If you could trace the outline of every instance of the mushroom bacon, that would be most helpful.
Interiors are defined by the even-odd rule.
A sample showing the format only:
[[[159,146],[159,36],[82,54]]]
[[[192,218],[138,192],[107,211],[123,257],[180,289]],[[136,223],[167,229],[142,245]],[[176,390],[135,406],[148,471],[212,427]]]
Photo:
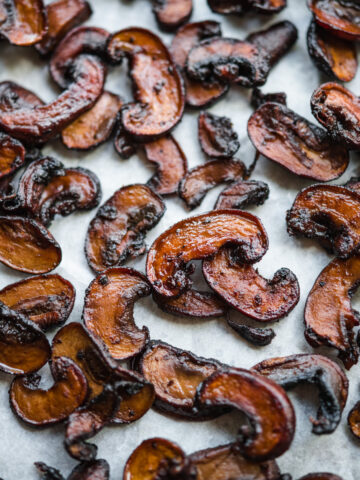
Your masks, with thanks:
[[[215,205],[214,209],[243,209],[249,206],[257,205],[258,206],[263,204],[267,199],[269,195],[269,188],[266,183],[258,181],[253,181],[239,180],[223,190],[220,194]]]
[[[0,37],[4,37],[11,43],[15,45],[24,46],[33,45],[42,40],[47,30],[45,8],[42,0],[33,0],[30,2],[27,0],[0,0]]]
[[[360,23],[359,18],[360,6],[356,0],[309,0],[309,6],[314,15],[316,23],[325,29],[329,30],[333,34],[339,37],[349,40],[360,40]]]
[[[167,31],[172,31],[176,29],[181,25],[188,21],[192,13],[193,4],[192,0],[154,0],[154,5],[153,9],[158,23],[161,28]]]
[[[272,14],[277,13],[284,9],[287,4],[287,0],[219,0],[208,0],[209,6],[213,12],[223,14],[241,14],[254,11],[263,14]]]
[[[269,328],[264,328],[252,327],[248,325],[241,323],[235,319],[228,318],[227,321],[229,326],[237,333],[243,338],[252,344],[258,346],[265,346],[270,344],[276,335],[273,329]]]
[[[337,475],[336,475],[329,473],[314,473],[303,476],[298,480],[343,480],[342,478]]]
[[[201,112],[198,118],[198,128],[200,145],[204,153],[211,158],[226,158],[233,157],[240,147],[240,144],[237,133],[233,129],[232,121],[226,117],[222,117],[206,112]]]
[[[67,480],[109,480],[110,476],[109,475],[110,469],[108,463],[102,459],[92,461],[88,462],[82,462],[75,467],[67,478]],[[35,462],[35,466],[37,470],[40,475],[41,479],[46,480],[65,480],[58,470],[48,466],[42,462]]]

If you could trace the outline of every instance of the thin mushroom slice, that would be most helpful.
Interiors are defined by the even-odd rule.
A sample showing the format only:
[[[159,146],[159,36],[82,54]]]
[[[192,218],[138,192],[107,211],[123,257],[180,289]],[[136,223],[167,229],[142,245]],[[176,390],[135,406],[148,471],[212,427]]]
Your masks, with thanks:
[[[295,200],[292,207],[287,213],[287,227],[289,235],[295,235],[318,240],[326,249],[332,251],[337,257],[345,259],[355,254],[360,246],[360,218],[359,214],[360,202],[360,195],[353,191],[345,187],[330,185],[313,185],[300,191]]]
[[[349,428],[351,432],[356,438],[360,439],[360,402],[357,402],[350,411],[348,415],[347,421]]]
[[[209,112],[201,112],[198,118],[198,129],[200,145],[204,154],[211,158],[226,158],[233,157],[240,147],[240,144],[237,133],[234,131],[232,121],[227,117],[214,115]]]
[[[60,471],[54,468],[49,466],[43,462],[35,462],[34,465],[36,468],[39,475],[42,480],[65,480],[63,476],[61,475]]]
[[[116,128],[116,132],[114,142],[114,146],[115,150],[123,160],[127,160],[136,153],[138,145],[125,131],[120,120]],[[151,144],[152,142],[148,142]]]
[[[279,12],[284,9],[287,5],[287,0],[218,0],[208,0],[208,4],[211,10],[216,13],[223,14],[227,15],[232,14],[240,15],[245,13],[254,11],[263,14],[274,14]]]
[[[236,250],[230,247],[222,249],[212,257],[203,261],[203,274],[210,287],[224,300],[232,307],[239,311],[244,315],[260,322],[266,322],[278,320],[288,315],[297,304],[300,297],[299,283],[295,275],[288,268],[283,268],[277,271],[272,279],[268,280],[261,276],[253,266],[241,263],[238,258]]]
[[[286,107],[277,103],[267,102],[254,112],[248,122],[248,134],[250,139],[257,151],[270,160],[281,165],[294,174],[319,181],[328,181],[336,179],[343,174],[348,165],[349,155],[346,149],[332,140],[327,131],[313,124]]]
[[[216,372],[207,379],[203,381],[198,391],[198,403],[200,407],[217,408],[230,407],[243,412],[249,418],[251,429],[247,426],[240,428],[238,444],[241,453],[247,458],[257,461],[271,460],[283,454],[290,446],[295,432],[295,414],[291,403],[284,390],[274,382],[254,372],[242,369],[230,369]]]
[[[125,56],[130,57],[130,74],[133,84],[135,102],[127,104],[122,110],[122,124],[126,132],[139,141],[147,141],[156,139],[171,131],[181,119],[183,114],[185,102],[185,93],[182,79],[172,59],[171,55],[159,37],[147,30],[139,28],[129,28],[118,32],[112,35],[109,41],[107,50],[110,60],[119,64]]]
[[[0,179],[12,174],[22,167],[25,161],[25,156],[26,152],[24,147],[22,143],[14,138],[4,133],[0,132]]]
[[[79,367],[71,360],[65,357],[58,357],[52,361],[52,370],[54,378],[54,385],[47,390],[39,389],[40,376],[35,374],[23,377],[16,377],[13,381],[10,388],[10,405],[14,412],[20,419],[29,424],[35,426],[47,426],[63,421],[85,401],[88,391],[86,378]]]
[[[102,459],[98,459],[90,462],[83,462],[77,465],[73,470],[67,479],[68,480],[109,480],[110,476],[110,469],[107,461]],[[42,462],[35,462],[35,466],[39,474],[41,479],[46,480],[65,480],[58,470],[48,466]]]
[[[228,158],[230,159],[219,159],[211,161],[190,170],[184,176],[179,186],[179,195],[184,201],[189,209],[193,209],[200,205],[203,199],[209,190],[222,183],[229,183],[243,178],[246,173],[246,166],[239,160]]]
[[[316,434],[327,434],[331,433],[336,429],[340,422],[343,410],[346,404],[348,393],[348,381],[346,376],[342,370],[335,362],[324,356],[311,354],[298,354],[285,357],[272,358],[264,361],[254,366],[253,370],[271,379],[286,389],[290,389],[302,383],[316,384],[319,391],[319,401],[320,405],[318,410],[316,419],[310,418],[313,425],[312,431]]]
[[[154,0],[154,5],[153,9],[158,23],[163,30],[170,31],[176,30],[181,24],[187,23],[192,13],[193,5],[192,0]]]
[[[258,87],[255,87],[252,92],[250,102],[251,106],[256,110],[264,104],[268,102],[274,103],[278,103],[282,105],[287,106],[287,94],[284,92],[267,93],[263,93]]]
[[[305,476],[300,478],[299,480],[343,480],[343,478],[333,474],[329,473],[310,473],[312,474],[305,475]]]
[[[309,0],[309,7],[314,15],[316,23],[325,29],[329,30],[332,34],[344,39],[357,41],[360,40],[360,23],[359,18],[360,6],[356,0]]]
[[[50,346],[44,334],[36,325],[23,315],[15,311],[10,309],[2,303],[0,303],[0,370],[10,374],[19,375],[32,373],[40,369],[49,359],[51,352]]]
[[[63,324],[69,316],[73,308],[75,299],[75,290],[72,284],[59,275],[54,274],[31,277],[9,285],[0,290],[0,301],[13,310],[27,316],[30,320],[38,325],[41,329],[45,330]]]
[[[0,5],[0,37],[6,38],[12,45],[25,46],[33,45],[42,40],[47,30],[45,8],[42,0],[33,0],[29,2],[28,0],[1,0]]]
[[[166,210],[163,200],[146,185],[136,184],[123,187],[116,191],[100,208],[89,226],[85,243],[85,253],[89,266],[97,273],[102,271],[109,267],[121,265],[129,258],[138,256],[145,252],[144,238],[148,230],[152,229],[160,220]]]
[[[241,180],[232,184],[221,192],[215,204],[214,209],[243,209],[249,206],[258,206],[263,204],[267,199],[269,195],[269,187],[266,183],[259,181],[251,181]]]
[[[263,328],[253,327],[240,323],[235,319],[228,318],[227,321],[230,327],[243,338],[252,344],[256,346],[265,346],[270,344],[276,335],[273,329],[269,328]]]

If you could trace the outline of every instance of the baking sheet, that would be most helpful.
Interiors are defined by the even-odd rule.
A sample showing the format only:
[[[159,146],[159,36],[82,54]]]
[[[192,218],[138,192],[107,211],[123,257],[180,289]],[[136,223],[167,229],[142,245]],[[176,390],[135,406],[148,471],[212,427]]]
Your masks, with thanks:
[[[264,205],[250,210],[260,216],[269,234],[270,249],[259,265],[260,273],[270,278],[279,267],[288,267],[297,274],[301,288],[301,300],[289,317],[274,325],[277,336],[269,347],[254,348],[236,335],[222,319],[206,321],[181,319],[161,312],[149,297],[139,301],[134,309],[137,325],[148,325],[152,339],[160,339],[203,356],[216,358],[227,364],[246,368],[268,357],[313,351],[303,337],[303,308],[308,293],[317,275],[331,259],[315,242],[290,238],[286,232],[285,215],[298,190],[312,183],[301,179],[261,157],[252,178],[269,182],[270,198]],[[358,480],[360,476],[360,443],[353,439],[346,425],[347,412],[359,398],[359,364],[349,371],[350,395],[341,424],[332,435],[315,436],[311,432],[311,424],[308,417],[316,414],[317,388],[301,387],[289,393],[296,409],[297,423],[296,435],[290,450],[277,460],[283,473],[290,472],[296,479],[310,472],[327,471],[343,476],[344,480]],[[195,0],[192,21],[214,19],[221,22],[224,36],[243,38],[249,33],[283,19],[289,19],[298,26],[300,37],[296,47],[272,70],[263,92],[286,91],[289,107],[313,121],[309,104],[311,94],[318,85],[326,80],[311,63],[306,46],[306,32],[310,19],[305,0],[288,0],[289,6],[281,14],[268,19],[249,15],[243,18],[229,17],[212,14],[205,0]],[[156,436],[166,437],[178,443],[188,453],[204,448],[216,446],[234,439],[241,417],[233,413],[211,421],[200,423],[176,420],[152,411],[132,425],[106,428],[94,438],[99,449],[97,458],[104,458],[110,463],[112,479],[120,479],[126,459],[142,440]],[[21,423],[11,412],[8,399],[10,376],[0,373],[0,476],[5,480],[25,479],[30,480],[39,478],[32,462],[44,461],[67,475],[76,463],[67,454],[62,446],[64,426],[40,430],[30,428]],[[117,189],[124,185],[147,181],[153,172],[141,153],[126,161],[119,159],[111,141],[89,153],[69,152],[56,140],[44,149],[44,153],[54,156],[69,166],[82,166],[93,170],[101,180],[104,201]],[[80,321],[84,292],[93,277],[85,259],[83,248],[87,227],[95,211],[55,219],[50,229],[62,247],[63,259],[57,271],[75,285],[77,293],[76,304],[69,321]],[[48,76],[47,65],[31,48],[15,48],[2,41],[0,45],[0,81],[13,80],[35,91],[47,102],[59,94]],[[87,24],[106,28],[113,32],[129,26],[142,26],[158,32],[149,0],[90,0],[94,11]],[[237,87],[231,89],[227,96],[210,109],[213,113],[230,116],[241,140],[239,157],[249,165],[255,153],[246,134],[246,123],[251,112],[248,90]],[[221,187],[208,194],[200,207],[189,214],[178,198],[166,199],[167,212],[156,228],[147,237],[148,245],[164,230],[176,221],[212,209]],[[197,139],[197,112],[187,112],[174,134],[187,156],[191,168],[205,161]],[[110,71],[106,88],[127,98],[132,99],[126,64]],[[13,271],[0,264],[0,288],[27,276]],[[347,171],[337,183],[343,183],[360,170],[356,153]],[[360,72],[348,86],[356,93],[360,93]],[[127,264],[144,272],[144,257]],[[45,386],[51,383],[46,366],[43,370]],[[335,358],[334,352],[324,348],[317,351]],[[360,306],[359,295],[353,301],[353,307]],[[172,35],[161,34],[169,45]]]

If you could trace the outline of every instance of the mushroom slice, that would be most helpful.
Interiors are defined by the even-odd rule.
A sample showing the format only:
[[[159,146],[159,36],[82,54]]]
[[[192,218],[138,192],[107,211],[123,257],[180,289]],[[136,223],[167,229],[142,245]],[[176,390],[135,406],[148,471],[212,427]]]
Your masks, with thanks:
[[[243,209],[249,206],[257,205],[258,206],[263,204],[267,199],[269,195],[269,187],[266,183],[259,181],[251,181],[241,180],[232,184],[221,192],[213,209]]]
[[[233,125],[231,121],[228,117],[223,117],[212,114],[209,112],[201,112],[198,118],[198,131],[201,148],[205,155],[214,158],[224,158],[233,157],[240,147],[240,144],[237,133],[233,129]]]
[[[207,192],[211,189],[222,183],[232,182],[243,178],[246,172],[246,166],[239,160],[229,158],[227,159],[219,159],[211,161],[190,170],[184,176],[179,186],[179,195],[184,201],[189,209],[193,209],[200,205]]]
[[[24,164],[25,160],[25,156],[26,152],[24,146],[19,141],[4,133],[0,132],[0,179],[12,174],[18,170]]]
[[[214,360],[201,358],[188,351],[182,350],[160,341],[151,341],[137,361],[137,368],[147,381],[153,384],[155,391],[156,400],[154,405],[159,411],[177,416],[183,418],[191,418],[199,420],[203,420],[213,416],[211,411],[205,408],[198,409],[195,404],[196,391],[201,383],[213,373],[225,366]]]
[[[38,96],[31,91],[25,88],[14,82],[6,81],[0,83],[0,112],[9,112],[20,109],[25,108],[34,108],[46,105]],[[29,148],[26,153],[27,155],[29,152]],[[26,140],[24,143],[27,144]]]
[[[4,304],[0,302],[0,370],[10,374],[20,375],[34,372],[38,370],[48,361],[51,352],[49,344],[43,332],[25,316],[15,311],[10,309]]]
[[[317,25],[315,21],[312,21],[309,27],[307,35],[307,44],[309,54],[317,68],[333,79],[343,82],[349,82],[355,77],[358,64],[356,47],[355,43],[344,40],[335,36]]]
[[[68,480],[109,480],[109,466],[107,462],[103,459],[100,459],[89,462],[83,462],[77,465],[73,470],[67,479]],[[40,476],[43,480],[64,480],[64,478],[59,471],[53,468],[48,466],[42,462],[35,462],[35,466],[37,469]]]
[[[319,407],[316,419],[310,418],[313,425],[312,431],[316,434],[327,434],[331,433],[336,429],[340,422],[343,410],[346,404],[348,393],[348,381],[346,376],[342,370],[335,362],[324,356],[311,354],[298,354],[285,357],[272,358],[264,361],[254,366],[253,369],[259,373],[271,379],[286,389],[290,389],[301,383],[317,384],[319,391]]]
[[[357,402],[351,410],[348,415],[348,425],[352,434],[357,438],[360,439],[360,402]]]
[[[294,174],[319,181],[329,181],[337,178],[344,173],[348,165],[349,155],[346,149],[342,146],[333,142],[327,131],[313,124],[286,107],[277,103],[267,102],[254,112],[248,122],[248,135],[256,150],[267,158],[281,165]]]
[[[283,268],[277,271],[272,279],[268,280],[261,276],[253,266],[239,262],[237,251],[232,248],[222,248],[213,257],[203,260],[203,274],[210,287],[232,307],[239,311],[244,315],[260,322],[266,322],[278,320],[288,315],[298,302],[300,297],[299,283],[295,275],[288,268]]]
[[[185,69],[187,57],[191,49],[203,40],[221,36],[221,27],[219,23],[211,20],[199,22],[189,23],[178,29],[173,39],[170,49],[173,59],[182,72],[184,78],[186,90],[186,104],[191,107],[201,108],[210,105],[222,97],[228,91],[228,86],[217,82],[207,84],[189,78],[186,74]]]
[[[157,166],[156,174],[148,181],[148,186],[154,190],[158,195],[168,195],[176,193],[178,191],[179,183],[184,176],[187,170],[187,159],[179,144],[171,134],[151,142],[145,143],[144,147],[147,160],[153,163]]]
[[[119,155],[124,160],[128,159],[135,154],[138,146],[136,142],[132,140],[132,138],[128,135],[126,133],[123,127],[119,121],[116,132],[115,136],[114,145],[115,150]],[[150,144],[153,142],[149,142]]]
[[[313,13],[316,23],[325,29],[330,30],[332,34],[348,40],[360,41],[360,23],[359,19],[360,7],[357,1],[345,0],[309,0],[309,7]]]
[[[105,91],[99,98],[95,104],[91,109],[84,113],[62,131],[61,136],[63,142],[66,147],[70,149],[87,150],[94,148],[107,140],[113,131],[119,111],[123,104],[122,100],[118,95]]]
[[[192,13],[193,5],[192,0],[154,0],[154,5],[153,9],[158,23],[163,30],[170,31],[176,30],[181,24],[187,23]]]
[[[0,37],[4,37],[12,44],[22,46],[27,46],[32,45],[42,40],[47,30],[45,8],[42,0],[0,0]]]
[[[308,342],[314,347],[325,345],[337,349],[339,353],[339,357],[348,369],[357,363],[359,355],[359,347],[355,338],[354,330],[359,324],[359,315],[351,306],[351,297],[358,287],[360,279],[360,255],[355,255],[346,260],[336,259],[329,263],[320,274],[314,284],[307,300],[304,314],[305,326],[305,336]]]
[[[48,27],[47,32],[40,42],[35,45],[36,50],[42,55],[46,55],[50,53],[64,36],[71,30],[87,20],[91,16],[92,12],[91,8],[88,2],[84,0],[53,0],[46,8],[47,25]]]
[[[46,105],[33,108],[25,107],[14,110],[10,110],[4,109],[0,103],[0,127],[8,133],[13,136],[28,143],[36,143],[45,142],[56,136],[59,133],[69,124],[85,111],[92,107],[102,92],[105,79],[105,72],[103,67],[96,58],[88,55],[81,55],[74,63],[71,69],[71,76],[73,80],[68,89],[63,92],[57,99]]]
[[[274,103],[278,103],[282,105],[287,106],[287,94],[284,92],[268,93],[264,93],[257,87],[255,87],[252,92],[250,102],[252,107],[256,110],[264,104],[268,102]]]
[[[129,28],[118,32],[112,35],[108,44],[108,53],[111,60],[116,63],[120,63],[125,56],[130,57],[130,74],[133,84],[135,102],[129,104],[122,109],[122,124],[126,132],[137,140],[144,141],[153,140],[169,132],[182,118],[185,102],[185,93],[182,79],[174,63],[168,50],[159,37],[147,30],[139,28]]]
[[[46,330],[51,327],[60,325],[66,321],[73,309],[75,297],[75,290],[72,284],[59,275],[54,274],[31,277],[12,284],[7,286],[0,291],[0,301],[13,310],[27,316],[30,320],[38,325],[41,329]]]
[[[360,206],[360,195],[353,191],[345,187],[330,185],[313,185],[300,191],[295,200],[292,207],[287,213],[287,227],[289,235],[294,235],[317,239],[325,248],[333,252],[337,257],[345,259],[355,254],[360,246],[360,219],[358,214]]]
[[[20,217],[10,216],[0,216],[0,262],[13,269],[27,273],[37,274],[48,273],[59,265],[62,256],[60,246],[48,230],[41,224],[34,220]]]
[[[235,320],[228,318],[227,321],[230,327],[243,338],[254,345],[259,346],[265,346],[270,344],[276,335],[273,329],[269,328],[261,328],[253,327],[243,324],[242,324]]]
[[[299,480],[343,480],[342,478],[337,475],[336,475],[329,473],[312,473],[300,478]]]
[[[245,13],[254,11],[263,14],[272,14],[277,13],[284,9],[287,5],[287,0],[208,0],[208,4],[212,11],[216,13],[225,14],[235,14],[239,15]]]
[[[150,294],[151,287],[145,276],[132,269],[122,268],[111,268],[98,275],[89,286],[86,292],[83,314],[83,320],[86,327],[99,342],[101,342],[115,360],[124,360],[135,356],[143,350],[149,338],[149,333],[147,327],[140,329],[135,325],[133,315],[134,305],[137,300]]]
[[[54,424],[63,421],[85,401],[88,389],[86,378],[79,367],[71,360],[65,357],[60,357],[52,359],[52,370],[54,378],[54,384],[50,389],[46,390],[38,388],[40,381],[40,376],[35,374],[25,377],[16,377],[13,381],[10,388],[10,404],[13,410],[19,418],[25,422],[34,426],[45,426]]]
[[[123,187],[116,191],[100,208],[89,226],[85,243],[85,253],[89,266],[96,272],[100,272],[109,267],[123,264],[129,258],[144,254],[145,249],[144,240],[146,232],[154,227],[159,222],[165,211],[164,201],[147,186],[140,184],[136,184]]]
[[[60,471],[54,468],[49,466],[43,462],[35,462],[34,464],[42,480],[65,480],[63,476],[61,475]]]
[[[229,370],[215,372],[207,379],[203,381],[198,391],[198,402],[200,407],[215,408],[231,407],[241,411],[248,417],[252,429],[247,426],[240,429],[238,445],[242,454],[247,458],[257,461],[271,460],[281,455],[290,447],[295,431],[295,414],[291,403],[284,390],[274,382],[254,372],[243,369],[227,369]]]
[[[328,130],[330,135],[337,141],[342,142],[349,150],[360,150],[360,98],[344,87],[336,83],[329,82],[320,86],[313,94],[311,98],[311,106],[312,112],[316,119]]]
[[[224,245],[228,243],[239,246],[239,256],[243,261],[251,263],[258,261],[265,253],[268,247],[268,238],[263,226],[258,218],[246,212],[234,210],[217,210],[180,221],[168,229],[155,240],[148,254],[147,261],[147,276],[152,285],[155,292],[166,297],[177,297],[190,285],[189,270],[185,265],[192,260],[203,259],[212,256]]]

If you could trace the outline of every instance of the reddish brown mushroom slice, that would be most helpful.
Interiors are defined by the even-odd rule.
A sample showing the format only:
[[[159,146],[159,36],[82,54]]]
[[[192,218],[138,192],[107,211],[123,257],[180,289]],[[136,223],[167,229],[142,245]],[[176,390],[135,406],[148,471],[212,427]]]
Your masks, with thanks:
[[[168,195],[176,193],[178,191],[179,183],[184,176],[187,170],[187,159],[179,144],[177,142],[171,135],[169,135],[152,142],[145,143],[144,147],[147,160],[155,164],[157,167],[156,173],[154,175],[148,182],[149,187],[153,189],[158,195]]]
[[[128,159],[136,153],[137,148],[138,144],[128,135],[126,133],[123,127],[120,121],[116,128],[116,132],[115,136],[114,145],[115,150],[119,155],[124,160]],[[148,142],[151,143],[153,142]]]
[[[144,240],[147,231],[151,229],[159,222],[165,211],[164,201],[148,187],[140,184],[121,187],[100,208],[89,226],[85,243],[85,253],[89,266],[96,272],[100,272],[109,267],[123,264],[128,258],[135,257],[144,253],[145,249]]]
[[[329,473],[312,473],[300,478],[299,480],[343,480],[343,478],[333,474]]]
[[[223,96],[228,91],[228,86],[218,82],[207,84],[189,78],[184,71],[188,54],[192,48],[203,40],[210,38],[221,36],[221,28],[219,23],[214,21],[205,21],[201,22],[188,23],[179,29],[173,39],[170,49],[173,59],[176,64],[182,71],[186,88],[186,104],[191,107],[201,108],[210,105]]]
[[[349,155],[344,147],[334,142],[325,130],[313,124],[286,107],[277,103],[267,102],[254,112],[248,122],[248,134],[253,144],[258,151],[267,158],[279,164],[296,175],[320,181],[329,181],[337,178],[344,173],[348,165]]]
[[[13,310],[25,315],[33,322],[44,330],[56,326],[60,325],[66,321],[70,314],[73,308],[75,297],[75,290],[72,284],[59,275],[41,275],[22,280],[7,286],[0,291],[0,301]]]
[[[263,226],[258,218],[246,212],[233,210],[217,210],[180,221],[167,230],[155,240],[148,254],[147,261],[147,276],[152,285],[155,292],[166,297],[176,297],[188,287],[190,282],[188,276],[189,272],[185,265],[192,260],[203,259],[212,256],[224,245],[228,243],[239,245],[239,253],[243,261],[251,263],[259,260],[265,253],[268,247],[268,238]]]
[[[109,471],[110,471],[108,463],[104,459],[100,459],[89,462],[83,462],[77,465],[73,470],[67,480],[109,480],[110,476]],[[58,470],[48,466],[42,462],[35,462],[35,466],[40,476],[44,480],[65,480]]]
[[[230,407],[242,411],[248,418],[252,428],[244,427],[240,428],[239,448],[246,458],[258,461],[271,460],[281,455],[290,447],[295,431],[295,414],[291,403],[284,390],[274,382],[256,373],[241,369],[228,369],[228,370],[216,372],[203,382],[198,391],[198,400],[200,407],[216,408]]]
[[[317,68],[333,79],[343,82],[349,82],[355,77],[358,64],[356,47],[355,43],[347,41],[337,37],[318,26],[315,21],[312,21],[309,27],[307,35],[307,44],[309,54]]]
[[[176,30],[181,24],[187,23],[192,13],[193,5],[192,0],[154,0],[154,5],[153,9],[158,23],[163,30],[170,31]]]
[[[113,131],[119,111],[123,104],[122,100],[118,95],[105,91],[99,98],[95,104],[91,109],[84,113],[62,131],[61,136],[63,142],[66,147],[70,149],[87,150],[95,147],[106,141]]]
[[[0,303],[0,370],[10,374],[20,375],[34,372],[38,370],[48,361],[51,352],[49,344],[44,334],[33,322],[29,321],[27,317],[15,311],[10,309],[2,303]]]
[[[269,102],[274,103],[278,103],[282,105],[287,106],[287,94],[284,92],[267,93],[263,93],[258,87],[255,87],[252,92],[250,102],[252,107],[256,110],[260,107],[265,103]]]
[[[284,9],[287,4],[287,0],[218,0],[208,0],[208,4],[212,11],[216,13],[225,14],[235,14],[239,15],[245,13],[249,11],[253,11],[258,12],[264,14],[272,14],[277,13]]]
[[[0,83],[0,112],[9,112],[20,109],[25,108],[34,108],[46,105],[38,96],[31,91],[25,88],[14,82],[5,81]]]
[[[349,428],[351,432],[356,438],[360,439],[360,402],[357,402],[354,406],[349,412],[347,420]]]
[[[40,376],[36,374],[23,377],[16,377],[13,381],[10,388],[10,405],[16,415],[25,422],[34,426],[46,426],[63,421],[85,401],[88,389],[86,379],[80,368],[71,360],[65,357],[58,357],[52,361],[52,370],[54,377],[54,385],[47,390],[39,389]]]
[[[218,158],[224,158],[233,157],[240,147],[240,144],[237,133],[234,131],[232,121],[227,117],[223,117],[212,114],[209,112],[201,112],[198,118],[198,130],[200,145],[202,150],[207,157]]]
[[[122,124],[126,132],[137,140],[144,141],[153,140],[169,132],[181,119],[184,111],[185,97],[183,82],[168,50],[158,36],[147,30],[139,28],[129,28],[118,32],[112,35],[109,41],[107,50],[110,60],[119,64],[125,56],[130,57],[130,74],[133,84],[135,102],[129,104],[122,109]]]
[[[360,150],[360,98],[344,87],[336,83],[330,83],[322,84],[313,94],[311,100],[311,106],[312,112],[316,119],[328,130],[330,135],[336,140],[343,143],[349,150]]]
[[[15,45],[24,46],[32,45],[42,40],[47,30],[45,8],[42,0],[0,0],[0,37],[4,37],[11,43]]]
[[[263,204],[267,199],[269,195],[269,188],[266,183],[259,181],[251,181],[241,180],[232,184],[221,192],[213,209],[243,209],[249,206],[257,205],[258,206]]]
[[[16,171],[24,164],[25,160],[25,149],[23,145],[17,140],[1,132],[0,133],[0,179],[6,176],[10,175]]]
[[[66,34],[71,30],[87,20],[91,15],[92,11],[88,2],[84,0],[53,0],[46,8],[47,25],[48,27],[47,32],[41,41],[34,46],[41,55],[45,55],[49,54]]]
[[[252,327],[248,325],[240,323],[235,319],[228,318],[227,321],[230,327],[243,338],[252,344],[256,346],[265,346],[270,344],[276,335],[273,329],[269,328],[264,328]]]
[[[253,369],[259,373],[271,379],[286,389],[290,389],[301,383],[317,384],[319,392],[319,401],[320,405],[318,410],[316,419],[310,418],[313,425],[312,431],[316,434],[328,434],[333,432],[339,424],[348,396],[348,381],[346,376],[342,370],[335,362],[324,356],[311,354],[298,354],[285,357],[274,358],[266,360],[254,366]]]
[[[301,190],[295,200],[292,207],[287,213],[287,227],[289,235],[295,235],[318,240],[326,249],[332,251],[337,257],[345,259],[355,254],[360,246],[360,219],[359,215],[360,201],[360,195],[353,191],[345,187],[330,185],[314,185]]]
[[[236,251],[232,248],[223,248],[212,257],[203,261],[203,274],[210,287],[231,306],[243,314],[260,322],[267,322],[277,320],[288,315],[298,302],[300,297],[299,285],[296,277],[288,268],[283,268],[277,271],[272,279],[268,280],[261,276],[253,266],[239,262]]]
[[[57,267],[61,260],[61,250],[59,245],[49,231],[38,222],[34,220],[20,217],[12,217],[0,216],[0,262],[13,269],[27,273],[38,274],[47,273]]]
[[[189,209],[193,209],[200,205],[203,199],[209,190],[222,183],[232,182],[243,178],[246,172],[246,168],[242,161],[229,158],[231,159],[219,159],[208,162],[192,169],[186,173],[179,186],[179,195],[184,201]]]
[[[338,0],[309,0],[309,7],[313,13],[316,23],[325,29],[330,30],[332,34],[348,40],[360,40],[360,25],[359,16],[360,8],[359,4],[355,1],[348,0],[344,1]]]

